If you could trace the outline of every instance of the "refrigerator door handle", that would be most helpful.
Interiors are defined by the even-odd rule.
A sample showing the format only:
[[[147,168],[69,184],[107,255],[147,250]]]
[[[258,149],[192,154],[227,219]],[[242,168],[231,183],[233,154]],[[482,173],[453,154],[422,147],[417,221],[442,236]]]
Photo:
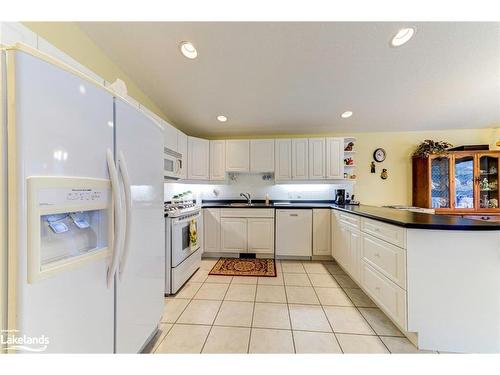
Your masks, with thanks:
[[[118,174],[115,165],[112,151],[108,148],[107,155],[107,162],[109,174],[111,182],[114,207],[115,228],[113,242],[113,250],[110,263],[107,274],[107,284],[108,288],[112,286],[113,279],[116,271],[119,258],[120,249],[122,248],[123,234],[122,236],[123,228],[123,211],[120,187],[118,179]]]
[[[123,235],[122,249],[118,275],[121,279],[126,263],[129,252],[131,214],[132,208],[132,203],[131,190],[130,179],[126,162],[125,158],[122,151],[120,150],[118,160],[118,166],[120,174],[122,178],[124,188],[125,196],[125,229]]]

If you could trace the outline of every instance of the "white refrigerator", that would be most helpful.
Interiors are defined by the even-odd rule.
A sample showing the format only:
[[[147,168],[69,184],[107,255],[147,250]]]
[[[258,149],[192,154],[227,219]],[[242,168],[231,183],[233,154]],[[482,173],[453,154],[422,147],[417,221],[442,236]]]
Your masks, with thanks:
[[[86,353],[133,353],[141,351],[156,331],[163,309],[164,249],[162,152],[163,138],[161,127],[143,113],[102,86],[54,60],[26,47],[19,46],[2,52],[1,80],[2,126],[2,157],[0,170],[3,184],[8,188],[1,196],[1,229],[7,236],[1,243],[2,276],[3,338],[19,337],[17,341],[9,341],[3,349],[13,352]]]

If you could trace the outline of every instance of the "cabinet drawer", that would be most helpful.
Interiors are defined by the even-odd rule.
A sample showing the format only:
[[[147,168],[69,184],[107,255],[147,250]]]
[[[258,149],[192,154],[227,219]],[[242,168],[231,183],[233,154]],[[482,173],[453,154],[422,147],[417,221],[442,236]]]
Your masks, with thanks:
[[[372,267],[365,261],[363,259],[361,267],[361,278],[363,287],[367,293],[384,312],[402,329],[407,330],[407,322],[406,291],[401,288]]]
[[[361,218],[361,228],[363,232],[370,234],[376,237],[393,244],[402,248],[406,248],[406,231],[404,228],[389,224],[365,218]]]
[[[368,263],[385,276],[400,286],[401,288],[406,289],[406,252],[402,249],[386,242],[375,238],[367,234],[362,234],[362,258]]]
[[[253,217],[258,218],[265,217],[274,218],[274,209],[260,208],[222,208],[221,211],[221,217],[239,217],[244,218]]]
[[[348,225],[357,229],[360,229],[360,217],[355,215],[349,214],[342,212],[338,213],[338,218],[339,222]]]

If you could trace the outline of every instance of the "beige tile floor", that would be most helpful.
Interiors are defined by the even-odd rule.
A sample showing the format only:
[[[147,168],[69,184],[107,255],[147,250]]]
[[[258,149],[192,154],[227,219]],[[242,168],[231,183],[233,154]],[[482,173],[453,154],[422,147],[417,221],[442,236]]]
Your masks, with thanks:
[[[159,332],[149,351],[156,353],[419,353],[417,349],[384,314],[342,270],[335,262],[295,261],[277,261],[277,278],[211,276],[207,275],[217,260],[204,259],[200,268],[177,295],[165,298],[165,309]]]

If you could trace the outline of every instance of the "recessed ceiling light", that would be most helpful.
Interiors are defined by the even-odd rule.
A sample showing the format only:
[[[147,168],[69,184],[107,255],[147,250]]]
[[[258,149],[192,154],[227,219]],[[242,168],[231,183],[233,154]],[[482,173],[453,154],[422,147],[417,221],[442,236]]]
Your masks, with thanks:
[[[353,113],[352,111],[346,111],[342,113],[341,116],[341,117],[345,119],[350,117],[354,114]]]
[[[191,59],[195,59],[196,58],[198,54],[196,49],[192,43],[190,42],[184,41],[180,43],[180,49],[182,54],[187,58]]]
[[[226,116],[222,115],[218,115],[220,116],[217,116],[217,120],[220,122],[227,122],[227,120],[228,120]]]
[[[400,29],[392,39],[391,42],[391,46],[396,47],[398,47],[408,42],[413,36],[415,32],[415,29],[410,27],[411,28],[406,28]]]

